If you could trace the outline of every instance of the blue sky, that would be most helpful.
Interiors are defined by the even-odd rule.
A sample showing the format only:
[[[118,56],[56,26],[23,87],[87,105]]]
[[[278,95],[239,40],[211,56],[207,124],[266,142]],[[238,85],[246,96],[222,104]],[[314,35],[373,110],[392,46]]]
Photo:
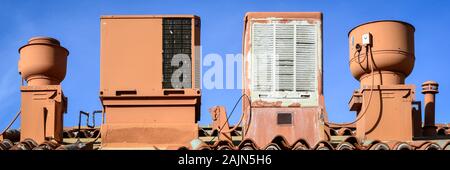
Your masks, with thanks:
[[[77,124],[79,110],[89,111],[101,109],[98,93],[99,89],[99,63],[100,29],[99,19],[101,15],[128,14],[194,14],[200,16],[202,20],[201,42],[204,54],[217,53],[224,57],[227,54],[236,54],[241,52],[243,17],[246,12],[273,11],[321,11],[324,15],[324,92],[329,119],[334,122],[349,122],[355,118],[355,113],[348,111],[347,103],[354,89],[358,88],[359,84],[351,75],[348,66],[348,57],[347,34],[350,29],[362,23],[375,20],[402,20],[415,25],[415,52],[416,56],[415,69],[405,82],[409,84],[415,84],[418,88],[425,80],[434,80],[440,83],[440,92],[437,97],[436,121],[442,123],[450,122],[449,110],[450,88],[449,67],[450,55],[447,50],[450,46],[450,1],[415,1],[407,0],[401,1],[389,0],[372,2],[368,1],[300,0],[266,1],[248,0],[173,0],[136,0],[132,1],[116,0],[67,0],[61,1],[1,0],[0,7],[0,129],[4,128],[20,108],[20,77],[17,71],[17,63],[19,56],[17,49],[27,42],[30,37],[43,35],[58,38],[70,52],[67,75],[62,84],[65,95],[69,97],[69,112],[64,116],[65,126],[73,126]],[[224,105],[230,110],[241,95],[241,90],[202,90],[202,112],[200,124],[204,125],[209,124],[211,120],[207,109],[215,105]],[[236,122],[240,115],[240,106],[233,116],[231,122]],[[417,87],[416,100],[423,100],[423,96]],[[20,123],[16,122],[13,127],[18,128]]]

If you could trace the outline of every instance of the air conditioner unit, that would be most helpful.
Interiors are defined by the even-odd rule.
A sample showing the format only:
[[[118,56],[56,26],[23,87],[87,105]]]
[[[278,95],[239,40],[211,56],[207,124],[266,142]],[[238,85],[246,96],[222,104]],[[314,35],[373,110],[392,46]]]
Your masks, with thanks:
[[[310,139],[312,143],[319,141],[324,137],[320,124],[326,117],[322,111],[324,107],[322,87],[322,14],[318,12],[249,12],[245,17],[243,83],[243,93],[249,96],[252,102],[250,108],[248,102],[243,102],[243,112],[248,115],[247,124],[248,124],[246,137],[254,139],[258,145],[268,144],[275,136],[282,135],[292,142],[300,138]]]
[[[268,18],[265,23],[258,20],[251,21],[251,49],[249,57],[251,64],[251,87],[252,95],[257,99],[268,101],[281,100],[300,103],[303,106],[318,106],[318,77],[320,65],[321,53],[321,22],[310,22],[303,20],[292,20],[288,22],[281,18]]]
[[[102,148],[176,148],[182,146],[188,146],[190,141],[198,137],[198,127],[197,122],[200,117],[200,53],[199,49],[200,41],[200,18],[192,15],[147,15],[143,16],[102,16],[101,21],[101,43],[100,98],[104,107],[105,119],[102,128]]]

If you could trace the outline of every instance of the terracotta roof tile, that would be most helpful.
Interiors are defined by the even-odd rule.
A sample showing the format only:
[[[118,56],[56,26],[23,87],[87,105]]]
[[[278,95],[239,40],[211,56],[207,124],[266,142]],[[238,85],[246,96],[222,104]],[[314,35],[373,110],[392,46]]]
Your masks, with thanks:
[[[231,133],[233,141],[217,139],[216,135],[210,127],[199,127],[199,137],[202,142],[195,150],[435,150],[450,150],[450,137],[446,138],[430,140],[424,139],[409,141],[381,141],[377,140],[360,142],[355,136],[355,127],[349,127],[334,127],[330,128],[331,139],[328,141],[322,141],[313,144],[307,143],[305,139],[298,139],[295,143],[290,143],[282,136],[276,136],[270,143],[265,146],[257,146],[252,139],[243,139],[241,135],[241,128],[237,128]],[[72,128],[65,128],[63,132],[64,138],[62,145],[52,141],[47,141],[39,144],[32,140],[28,139],[21,141],[17,141],[20,132],[16,130],[11,130],[8,137],[11,139],[6,138],[0,141],[0,150],[81,150],[85,149],[90,150],[100,148],[101,137],[99,128],[81,128],[79,131],[77,126]],[[448,132],[448,127],[440,127],[437,131],[444,129]],[[190,149],[184,147],[178,149]]]

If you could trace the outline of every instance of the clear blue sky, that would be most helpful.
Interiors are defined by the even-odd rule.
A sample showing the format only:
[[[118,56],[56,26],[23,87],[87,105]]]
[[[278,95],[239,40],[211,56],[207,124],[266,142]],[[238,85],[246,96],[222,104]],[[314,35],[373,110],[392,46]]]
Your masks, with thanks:
[[[450,122],[450,111],[448,107],[450,98],[450,53],[446,50],[450,49],[450,1],[414,1],[410,0],[398,1],[392,0],[372,1],[296,0],[268,1],[246,0],[178,0],[174,1],[164,0],[135,0],[131,1],[117,0],[100,1],[88,0],[41,1],[23,0],[1,0],[0,5],[0,130],[6,126],[20,107],[20,77],[17,71],[18,48],[27,42],[30,37],[44,35],[58,38],[64,46],[70,50],[67,75],[62,85],[65,93],[69,98],[69,112],[64,116],[65,126],[73,126],[77,124],[79,110],[91,111],[101,108],[98,96],[99,86],[99,64],[100,26],[99,19],[101,15],[128,14],[195,14],[202,18],[202,30],[201,34],[203,50],[203,54],[216,53],[223,55],[240,53],[244,13],[252,11],[320,11],[324,13],[324,90],[329,120],[336,122],[347,122],[355,119],[355,114],[348,111],[347,103],[354,89],[358,88],[358,82],[351,76],[348,66],[348,57],[347,34],[350,29],[359,24],[370,21],[387,19],[407,21],[416,27],[415,37],[416,57],[415,69],[406,82],[420,87],[421,83],[427,80],[434,80],[440,83],[440,92],[437,97],[436,120],[442,123]],[[207,125],[211,121],[207,108],[216,105],[224,105],[230,110],[241,94],[241,90],[204,90],[202,94],[202,114],[200,124]],[[240,106],[231,121],[233,122],[240,117]],[[423,100],[423,96],[418,88],[416,100]],[[20,123],[16,122],[14,127],[18,128]]]

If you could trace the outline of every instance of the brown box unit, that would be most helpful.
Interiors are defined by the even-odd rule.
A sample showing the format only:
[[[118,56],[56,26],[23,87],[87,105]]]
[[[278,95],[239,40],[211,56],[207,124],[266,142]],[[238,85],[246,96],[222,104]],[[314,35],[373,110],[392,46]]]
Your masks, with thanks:
[[[288,142],[292,144],[300,139],[305,139],[309,144],[313,145],[326,138],[324,122],[327,118],[323,96],[322,85],[322,14],[318,12],[251,12],[246,14],[244,31],[243,84],[243,93],[249,96],[252,100],[250,109],[248,102],[243,102],[243,111],[247,117],[244,124],[244,134],[246,138],[253,139],[257,145],[262,147],[268,144],[278,135],[284,136]]]
[[[359,89],[357,93],[352,96],[349,107],[351,107],[359,103],[360,107],[356,107],[351,111],[357,111],[357,117],[361,117],[356,124],[356,137],[362,140],[383,140],[388,141],[392,140],[403,141],[411,141],[414,134],[418,134],[415,131],[414,126],[417,121],[416,119],[420,116],[420,112],[414,112],[413,104],[415,101],[415,85],[380,85],[373,89],[374,90],[372,96],[370,95],[371,91],[371,87],[366,87]],[[363,111],[365,107],[367,107],[367,111]],[[369,104],[366,103],[370,100]],[[361,100],[358,103],[357,100]]]
[[[101,16],[101,57],[100,80],[100,98],[104,107],[105,119],[102,128],[102,148],[173,148],[181,146],[188,146],[189,142],[198,136],[198,123],[200,111],[200,52],[197,48],[200,44],[200,18],[192,15],[148,15],[143,16]]]
[[[22,114],[21,121],[21,140],[29,138],[34,140],[39,144],[47,140],[54,140],[61,143],[63,139],[63,113],[65,113],[67,106],[67,98],[64,96],[60,85],[47,85],[45,86],[21,86],[21,110]]]

